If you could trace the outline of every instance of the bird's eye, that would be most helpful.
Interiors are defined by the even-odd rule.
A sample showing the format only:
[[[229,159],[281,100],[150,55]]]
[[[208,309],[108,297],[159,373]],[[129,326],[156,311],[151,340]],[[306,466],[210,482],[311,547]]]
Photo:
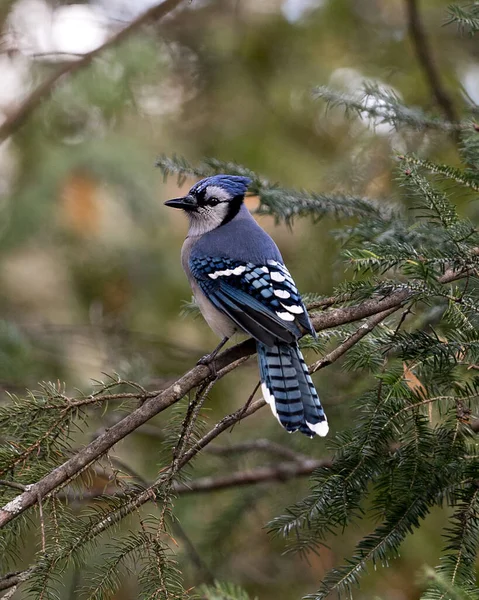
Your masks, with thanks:
[[[216,197],[210,197],[208,200],[208,204],[215,205],[219,203],[219,199]]]

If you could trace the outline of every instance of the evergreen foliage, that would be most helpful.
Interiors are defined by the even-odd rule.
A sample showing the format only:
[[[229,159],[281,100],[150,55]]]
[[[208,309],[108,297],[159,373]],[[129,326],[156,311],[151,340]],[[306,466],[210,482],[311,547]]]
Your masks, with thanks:
[[[449,7],[449,23],[456,23],[461,30],[472,35],[479,31],[479,7],[476,2],[463,6],[454,4]]]
[[[239,164],[209,158],[196,166],[181,156],[161,156],[157,163],[166,180],[174,175],[181,186],[189,178],[224,172],[251,177],[251,194],[259,197],[258,213],[292,226],[300,218],[308,218],[319,229],[323,221],[334,224],[333,238],[341,245],[345,277],[330,298],[311,291],[304,298],[319,329],[318,339],[304,338],[301,345],[321,355],[329,366],[335,350],[348,347],[340,368],[361,378],[349,407],[349,425],[329,437],[330,458],[313,473],[307,495],[284,510],[268,524],[270,539],[291,557],[294,552],[307,559],[327,546],[331,539],[360,523],[374,523],[342,565],[330,570],[307,599],[320,600],[332,594],[351,595],[369,568],[387,565],[400,554],[405,539],[420,528],[434,509],[448,509],[440,562],[425,572],[422,600],[478,600],[477,561],[479,550],[479,455],[477,447],[479,384],[479,236],[475,213],[454,202],[463,193],[476,195],[479,190],[479,129],[467,115],[459,124],[405,105],[396,92],[368,82],[359,95],[321,87],[312,96],[354,119],[390,126],[396,130],[438,136],[451,146],[458,135],[460,142],[455,164],[445,164],[412,152],[397,155],[397,196],[382,202],[345,192],[329,193],[294,189],[269,180]],[[170,386],[168,381],[155,391],[115,374],[84,393],[69,394],[61,383],[42,383],[38,391],[15,395],[0,406],[0,503],[9,507],[0,539],[1,582],[11,577],[30,598],[59,599],[63,576],[68,572],[82,573],[76,584],[83,600],[108,600],[121,588],[123,575],[134,571],[139,599],[246,600],[253,597],[236,584],[220,582],[188,588],[176,556],[178,529],[175,508],[177,495],[193,483],[192,461],[228,420],[207,428],[206,400],[216,382],[209,374],[187,388],[188,373]],[[17,496],[30,493],[32,484],[57,471],[126,418],[137,417],[142,407],[157,402],[170,418],[161,431],[163,452],[155,458],[156,476],[151,484],[110,456],[111,445],[68,473],[61,482],[16,515]],[[212,519],[202,547],[211,546],[211,563],[229,547],[223,532],[231,532],[266,492],[256,491],[233,497]],[[450,20],[471,34],[479,30],[479,15],[476,4],[449,8]],[[30,565],[23,570],[18,551],[24,538],[33,531],[38,545]],[[20,334],[7,326],[4,333],[16,353]],[[117,420],[105,427],[101,419],[113,403]],[[381,317],[366,335],[355,338],[377,312]],[[396,303],[375,311],[369,307],[396,298]],[[236,365],[232,360],[219,371],[221,378]],[[359,309],[349,320],[342,317],[348,309]],[[241,410],[233,414],[232,425],[243,416]],[[322,326],[327,315],[332,315],[333,325]],[[191,303],[183,311],[198,312]],[[305,455],[289,457],[299,463]]]

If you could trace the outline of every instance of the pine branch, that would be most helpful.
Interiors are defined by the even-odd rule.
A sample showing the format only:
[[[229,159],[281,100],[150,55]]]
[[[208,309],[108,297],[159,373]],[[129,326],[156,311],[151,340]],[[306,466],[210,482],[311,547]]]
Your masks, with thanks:
[[[460,6],[456,4],[453,4],[448,7],[449,20],[446,24],[456,23],[461,32],[467,32],[472,36],[479,31],[479,7],[476,2],[465,6]]]
[[[477,595],[476,574],[476,561],[479,544],[479,489],[476,481],[471,484],[459,492],[459,500],[457,509],[452,519],[452,524],[446,531],[447,545],[439,567],[436,571],[436,576],[433,580],[433,584],[423,597],[426,600],[444,600],[448,598],[451,590],[459,588],[466,599]],[[469,474],[474,477],[476,473],[475,469],[468,469]]]
[[[400,99],[392,90],[381,88],[375,84],[368,84],[364,83],[362,92],[358,94],[345,93],[322,86],[315,88],[312,93],[314,98],[324,100],[329,107],[341,107],[348,113],[352,113],[361,118],[367,117],[380,124],[389,124],[398,130],[401,125],[416,130],[434,129],[448,132],[465,129],[469,126],[465,123],[454,123],[427,114],[417,107],[412,108],[403,105]]]
[[[248,594],[238,586],[228,583],[215,581],[214,585],[210,586],[200,586],[199,590],[201,594],[201,600],[251,600]],[[252,600],[259,600],[256,597]]]
[[[474,191],[479,192],[479,186],[478,175],[464,170],[447,165],[443,165],[435,163],[427,159],[420,158],[413,155],[409,155],[406,157],[402,156],[397,157],[401,160],[405,159],[408,164],[424,168],[433,174],[442,176],[446,179],[451,180],[473,190]]]
[[[343,194],[331,194],[310,192],[303,190],[291,190],[280,187],[277,183],[272,183],[246,168],[235,163],[207,159],[197,167],[192,165],[182,157],[175,156],[171,157],[160,156],[156,164],[163,173],[164,178],[173,175],[177,176],[178,184],[182,185],[187,177],[203,177],[225,172],[236,175],[248,176],[252,181],[250,188],[251,193],[259,196],[261,202],[257,213],[271,215],[290,224],[295,217],[312,216],[317,219],[330,215],[336,218],[367,217],[388,221],[396,217],[396,210],[390,206],[384,206],[371,200],[360,197]]]
[[[318,370],[327,366],[339,358],[369,333],[387,317],[395,312],[399,308],[395,305],[394,307],[379,313],[371,317],[364,323],[338,347],[326,356],[319,360],[310,367],[310,373],[314,373]]]

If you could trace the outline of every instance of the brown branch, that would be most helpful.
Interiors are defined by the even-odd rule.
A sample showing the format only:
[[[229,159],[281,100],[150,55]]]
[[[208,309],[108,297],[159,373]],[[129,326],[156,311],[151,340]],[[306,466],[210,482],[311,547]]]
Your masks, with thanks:
[[[209,446],[205,449],[208,453],[218,455],[226,455],[235,454],[235,455],[246,452],[257,451],[265,452],[285,458],[290,461],[295,461],[300,462],[308,459],[308,457],[280,444],[271,441],[267,439],[255,439],[225,446],[221,446],[215,445]]]
[[[25,99],[0,127],[0,143],[16,132],[28,118],[36,108],[52,94],[57,84],[62,80],[75,74],[90,65],[95,58],[105,51],[121,43],[141,27],[149,22],[161,19],[175,9],[184,0],[165,0],[160,4],[153,6],[111,37],[102,45],[90,52],[83,55],[81,59],[64,65],[57,70],[30,93]]]
[[[3,480],[0,480],[0,485],[23,491],[27,490],[27,486],[22,484],[11,481],[5,480],[1,479]]]
[[[258,467],[233,473],[228,475],[213,477],[205,477],[190,481],[189,483],[177,484],[174,489],[176,493],[183,494],[214,491],[241,486],[274,481],[286,481],[290,479],[310,474],[319,467],[328,466],[332,465],[332,459],[307,459],[302,461],[286,462],[280,463],[274,466],[262,467]]]
[[[153,417],[181,399],[192,389],[205,382],[210,376],[209,368],[199,364],[184,375],[154,398],[146,400],[144,404],[107,430],[68,460],[41,479],[0,509],[0,528],[11,521],[57,488],[64,485],[76,477],[79,473],[106,453],[112,446]],[[401,306],[415,294],[406,287],[385,297],[370,299],[356,306],[334,309],[315,315],[312,319],[313,325],[318,331],[369,317]],[[238,415],[248,416],[265,404],[264,400],[257,400],[246,411],[242,409],[220,421],[214,429],[195,444],[180,460],[179,469],[190,459],[220,433],[239,420]],[[216,370],[220,377],[255,352],[255,342],[251,338],[219,354],[215,362]],[[449,270],[439,278],[439,283],[448,283],[468,274],[467,270],[459,272]]]
[[[332,458],[314,459],[305,456],[300,459],[296,455],[293,460],[288,460],[272,466],[261,466],[232,473],[228,475],[211,476],[194,479],[186,483],[174,482],[171,489],[177,495],[215,491],[233,487],[269,482],[282,482],[286,480],[311,474],[317,468],[332,465]],[[128,494],[131,496],[129,488],[120,491],[110,488],[99,490],[87,490],[83,492],[65,492],[58,498],[70,502],[82,502],[100,498],[104,493],[119,498],[127,498]],[[143,482],[144,487],[152,488],[159,484],[155,483],[148,485]],[[253,446],[255,441],[250,442]]]
[[[339,358],[383,321],[386,317],[394,313],[400,307],[393,307],[391,308],[371,317],[364,323],[340,345],[310,367],[310,374],[331,364]]]
[[[443,86],[438,68],[433,58],[432,51],[421,20],[418,8],[418,0],[406,0],[406,4],[407,24],[410,37],[414,46],[418,61],[424,73],[435,100],[449,122],[453,123],[457,122],[457,116],[451,98]]]

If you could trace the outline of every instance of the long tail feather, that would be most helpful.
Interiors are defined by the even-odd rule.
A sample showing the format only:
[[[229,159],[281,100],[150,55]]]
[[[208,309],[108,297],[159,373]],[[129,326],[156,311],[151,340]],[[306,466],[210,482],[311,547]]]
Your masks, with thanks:
[[[328,431],[328,425],[326,417],[303,357],[297,344],[278,343],[272,346],[266,346],[258,341],[257,345],[260,374],[264,398],[281,424],[287,431],[292,432],[299,430],[312,438],[315,434],[325,436]]]

